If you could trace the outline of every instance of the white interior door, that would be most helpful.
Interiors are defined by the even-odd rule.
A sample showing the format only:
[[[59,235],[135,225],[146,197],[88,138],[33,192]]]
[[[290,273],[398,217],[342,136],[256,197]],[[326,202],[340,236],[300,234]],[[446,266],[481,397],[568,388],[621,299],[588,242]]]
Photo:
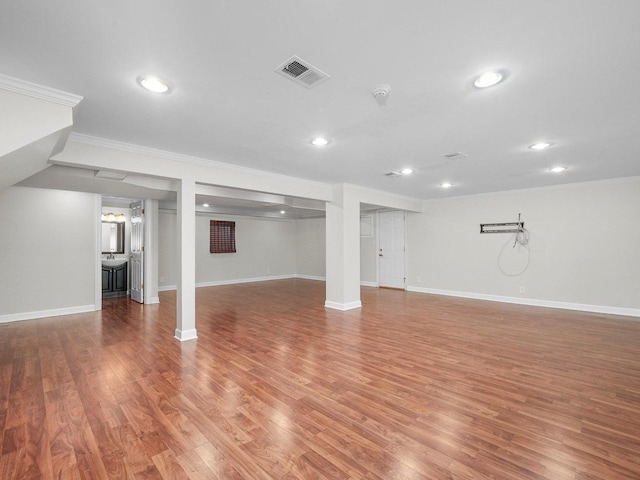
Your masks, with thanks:
[[[398,288],[405,289],[405,212],[401,211],[391,211],[389,212],[380,212],[379,217],[379,227],[378,231],[379,237],[379,250],[378,254],[379,264],[379,284],[381,287]]]
[[[143,201],[131,203],[131,220],[132,224],[131,237],[130,279],[130,298],[135,301],[140,303],[144,303],[144,215]]]

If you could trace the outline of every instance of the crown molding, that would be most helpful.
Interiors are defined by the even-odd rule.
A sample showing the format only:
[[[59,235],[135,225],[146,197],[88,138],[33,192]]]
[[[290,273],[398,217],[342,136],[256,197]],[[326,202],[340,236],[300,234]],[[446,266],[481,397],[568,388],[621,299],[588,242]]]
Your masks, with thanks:
[[[0,89],[6,90],[32,97],[67,106],[74,107],[83,100],[82,96],[77,95],[18,79],[0,74]]]
[[[383,190],[379,190],[369,187],[367,187],[355,184],[345,183],[333,185],[339,187],[344,187],[374,194],[380,194],[403,201],[416,202],[422,202],[423,200],[417,197],[412,197]]]
[[[300,182],[318,188],[332,188],[329,184],[301,178],[236,165],[228,163],[181,154],[164,150],[132,144],[73,132],[69,136],[69,141],[100,147],[160,158],[173,161],[223,170],[237,173],[255,175],[272,178],[279,178],[284,180]]]
[[[562,190],[577,188],[592,187],[630,183],[640,181],[640,176],[632,176],[630,177],[619,177],[607,179],[592,180],[562,184],[524,188],[463,195],[454,195],[445,197],[426,199],[422,201],[424,205],[432,203],[445,202],[451,200],[473,198],[478,198],[527,193],[531,193]]]

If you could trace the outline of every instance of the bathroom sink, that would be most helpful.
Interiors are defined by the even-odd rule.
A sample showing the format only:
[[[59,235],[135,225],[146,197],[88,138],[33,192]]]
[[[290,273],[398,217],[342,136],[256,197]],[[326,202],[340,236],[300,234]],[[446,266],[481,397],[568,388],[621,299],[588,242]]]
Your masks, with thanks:
[[[126,263],[127,259],[118,258],[116,259],[104,259],[102,260],[102,264],[103,266],[112,267],[117,267],[122,265]]]

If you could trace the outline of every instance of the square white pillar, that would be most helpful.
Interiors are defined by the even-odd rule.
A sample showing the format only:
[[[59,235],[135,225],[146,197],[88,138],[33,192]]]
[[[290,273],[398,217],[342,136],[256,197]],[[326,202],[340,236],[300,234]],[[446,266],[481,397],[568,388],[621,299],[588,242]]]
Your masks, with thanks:
[[[326,205],[326,296],[325,307],[341,310],[347,310],[361,307],[360,290],[360,203],[356,196],[344,187],[337,187],[334,191],[334,200]]]
[[[196,339],[197,335],[195,320],[195,180],[187,179],[177,180],[177,257],[178,263],[177,268],[178,276],[177,280],[176,317],[176,323],[175,338],[181,341]]]

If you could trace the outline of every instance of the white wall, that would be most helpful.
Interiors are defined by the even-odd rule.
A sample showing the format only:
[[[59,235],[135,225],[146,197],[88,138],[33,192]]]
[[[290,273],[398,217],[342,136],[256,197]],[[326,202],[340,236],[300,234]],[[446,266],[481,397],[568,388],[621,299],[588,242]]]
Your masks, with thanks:
[[[160,291],[164,287],[175,287],[177,284],[177,215],[175,213],[169,213],[160,211],[158,215],[158,285]]]
[[[214,217],[199,217],[196,226],[199,245],[196,252],[198,269],[196,282],[200,283],[268,277],[275,275],[294,275],[316,279],[325,279],[326,241],[326,218],[301,219],[296,221],[294,232],[290,230],[291,223],[262,219],[253,219],[245,217],[235,217],[230,219],[237,222],[237,241],[241,242],[238,234],[241,223],[250,238],[259,235],[271,242],[257,245],[247,245],[250,251],[256,252],[256,246],[270,253],[268,265],[261,254],[256,261],[246,262],[246,255],[240,257],[240,243],[236,256],[214,255],[208,254],[208,221]],[[176,215],[165,211],[160,213],[159,226],[159,287],[172,287],[176,285],[175,254],[176,230]],[[373,215],[373,237],[361,237],[361,262],[362,282],[376,283],[376,248],[375,211]],[[269,243],[280,245],[293,245],[295,256],[295,266],[292,270],[286,263],[292,260],[280,250],[280,253],[270,250]],[[284,267],[276,262],[283,257],[285,262]],[[270,231],[270,235],[264,236],[264,231]],[[242,277],[237,271],[245,271]],[[266,268],[272,272],[266,274]]]
[[[296,222],[296,254],[297,262],[296,273],[300,276],[320,279],[324,279],[326,274],[325,270],[326,248],[326,223],[325,218],[314,218],[310,219],[301,219]]]
[[[82,311],[93,310],[95,305],[95,271],[98,248],[97,227],[100,198],[94,194],[21,187],[11,187],[0,193],[0,322]]]
[[[437,290],[467,294],[509,297],[528,303],[532,299],[555,306],[575,306],[586,305],[607,307],[603,311],[634,314],[640,307],[640,178],[627,180],[575,185],[571,186],[425,202],[422,214],[408,214],[408,282],[412,290]],[[504,275],[498,267],[498,255],[511,234],[479,234],[480,224],[516,221],[518,213],[522,213],[523,220],[530,233],[530,263],[523,275],[512,277]],[[504,253],[512,258],[504,264],[514,274],[518,265],[524,265],[524,251],[517,252],[509,246]],[[520,294],[520,287],[525,287],[525,294]]]
[[[217,216],[197,215],[196,220],[196,285],[210,285],[275,277],[296,276],[296,223],[292,221],[271,220],[247,217]],[[159,284],[161,289],[175,286],[177,281],[176,264],[176,214],[161,212],[159,216]],[[236,222],[236,253],[222,254],[209,254],[209,222],[214,219],[222,219]]]

